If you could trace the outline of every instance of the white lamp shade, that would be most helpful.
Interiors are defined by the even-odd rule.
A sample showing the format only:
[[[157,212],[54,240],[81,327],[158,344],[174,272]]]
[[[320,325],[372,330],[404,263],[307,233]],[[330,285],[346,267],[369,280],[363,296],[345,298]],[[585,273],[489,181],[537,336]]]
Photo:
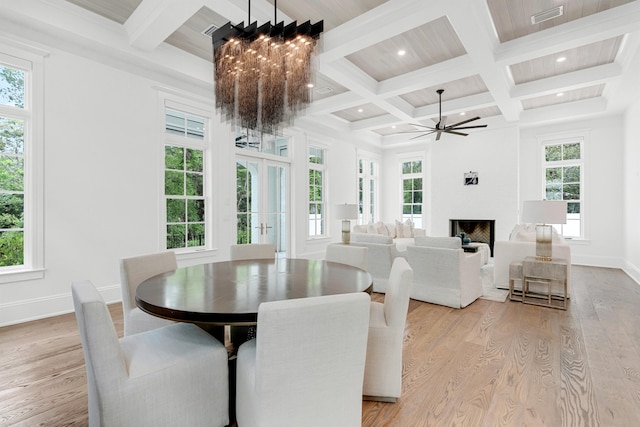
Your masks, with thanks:
[[[523,214],[522,221],[526,223],[547,224],[566,224],[567,208],[567,201],[532,200],[532,201],[523,201]]]
[[[339,204],[335,206],[335,218],[343,220],[358,219],[358,204],[350,204],[344,203],[346,204]]]

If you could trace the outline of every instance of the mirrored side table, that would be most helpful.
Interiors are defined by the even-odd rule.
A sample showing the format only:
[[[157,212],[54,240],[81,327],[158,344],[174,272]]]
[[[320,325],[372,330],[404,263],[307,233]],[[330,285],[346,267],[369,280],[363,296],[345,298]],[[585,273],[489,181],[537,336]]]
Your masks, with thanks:
[[[545,261],[539,260],[534,257],[526,257],[522,262],[522,303],[531,304],[567,310],[567,280],[568,264],[566,259],[558,258],[554,258],[549,261]],[[556,292],[552,292],[552,286],[555,282],[560,284],[560,292],[557,292],[558,287],[555,286]],[[534,285],[535,290],[532,290],[532,285]]]

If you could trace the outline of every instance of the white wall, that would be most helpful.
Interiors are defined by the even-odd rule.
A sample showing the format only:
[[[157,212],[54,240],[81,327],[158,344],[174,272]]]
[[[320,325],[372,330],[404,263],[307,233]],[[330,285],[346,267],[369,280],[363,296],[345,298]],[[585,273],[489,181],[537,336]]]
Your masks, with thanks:
[[[614,116],[554,125],[543,126],[525,130],[521,134],[521,146],[520,163],[522,172],[520,176],[522,200],[542,198],[541,176],[542,172],[540,165],[542,153],[539,138],[544,135],[555,135],[560,136],[586,132],[584,151],[584,202],[583,209],[585,225],[585,239],[570,241],[573,263],[620,268],[624,252],[622,219],[623,193],[623,155],[624,141],[623,120],[621,116]]]
[[[637,223],[640,219],[640,107],[640,99],[627,111],[624,120],[624,141],[623,156],[624,160],[623,195],[623,219],[622,226],[624,241],[624,270],[640,284],[640,227]]]
[[[518,193],[518,131],[514,126],[475,132],[466,137],[444,134],[438,142],[423,142],[419,145],[393,150],[386,150],[383,162],[383,175],[384,179],[382,199],[385,203],[382,219],[388,223],[400,217],[399,203],[401,199],[400,164],[404,157],[413,153],[424,156],[425,217],[427,233],[434,236],[449,236],[449,219],[496,219],[496,240],[506,240],[517,219]],[[479,185],[464,186],[464,173],[478,172]]]

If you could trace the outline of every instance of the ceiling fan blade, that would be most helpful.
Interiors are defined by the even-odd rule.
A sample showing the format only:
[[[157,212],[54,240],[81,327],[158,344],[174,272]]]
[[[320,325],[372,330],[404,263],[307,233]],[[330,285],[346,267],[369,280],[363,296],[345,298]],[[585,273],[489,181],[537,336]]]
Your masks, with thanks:
[[[462,129],[466,129],[479,128],[483,128],[487,127],[486,123],[485,125],[463,126],[459,127],[448,128],[451,129],[455,130]]]
[[[444,132],[458,135],[463,136],[467,136],[468,134],[466,133],[458,132],[448,129],[446,130],[444,130]]]
[[[436,139],[434,140],[438,141],[440,138],[443,131],[444,130],[439,130],[435,132],[437,132]]]
[[[463,124],[480,119],[480,117],[475,117],[450,125],[445,128],[451,128],[456,127]]]
[[[402,131],[389,134],[392,135],[401,134],[418,133],[422,133],[427,132],[431,133],[436,131],[435,129],[433,130],[422,130],[406,131]]]
[[[424,133],[422,134],[409,139],[410,141],[413,140],[421,138],[431,134],[432,133],[434,132],[427,132],[429,133]]]
[[[435,129],[433,128],[435,127],[426,125],[415,123],[409,123],[409,125],[414,126],[427,128],[431,129]]]

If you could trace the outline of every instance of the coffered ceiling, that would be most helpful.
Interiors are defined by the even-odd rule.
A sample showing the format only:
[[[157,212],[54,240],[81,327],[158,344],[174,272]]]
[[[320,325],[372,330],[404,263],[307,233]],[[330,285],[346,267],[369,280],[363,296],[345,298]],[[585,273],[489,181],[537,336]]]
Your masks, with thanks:
[[[489,127],[513,124],[528,125],[622,111],[638,92],[640,45],[640,0],[281,0],[277,2],[278,10],[274,11],[273,0],[253,0],[251,4],[251,21],[324,21],[325,28],[318,53],[316,85],[312,92],[314,101],[295,125],[348,133],[384,146],[408,140],[398,131],[414,129],[408,123],[433,124],[439,114],[437,89],[444,88],[442,112],[452,122],[478,115]],[[178,61],[203,62],[209,71],[212,53],[211,39],[201,33],[210,26],[247,21],[247,2],[231,0],[69,0],[54,8],[57,14],[72,14],[58,25],[44,12],[29,11],[27,6],[11,6],[10,16],[31,13],[30,19],[45,21],[47,26],[65,26],[65,32],[91,32],[90,28],[77,24],[78,20],[98,22],[120,37],[100,42],[110,48],[126,39],[127,46],[118,48],[129,56],[138,55],[145,60],[160,64],[174,52]],[[532,25],[532,15],[563,6],[563,15]],[[50,4],[49,0],[32,0],[25,3]],[[166,63],[166,67],[180,68],[179,64]],[[81,34],[90,40],[98,35]],[[194,78],[207,80],[202,73]]]

